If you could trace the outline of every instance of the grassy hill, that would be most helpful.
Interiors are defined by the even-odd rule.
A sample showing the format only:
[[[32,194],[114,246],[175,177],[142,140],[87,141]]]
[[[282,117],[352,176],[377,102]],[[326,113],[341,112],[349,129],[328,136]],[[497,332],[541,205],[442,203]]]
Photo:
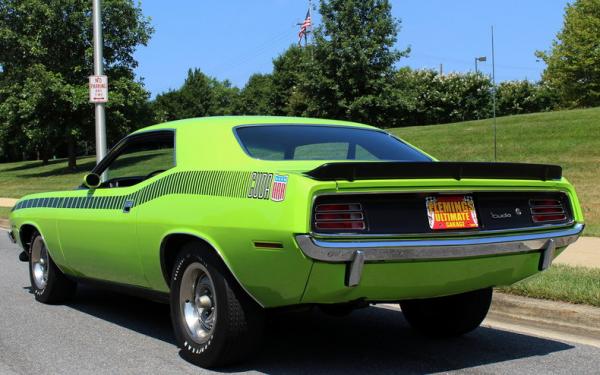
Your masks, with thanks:
[[[78,159],[78,172],[74,172],[66,169],[66,159],[59,159],[50,161],[49,164],[44,166],[40,161],[33,161],[9,163],[0,164],[0,197],[7,198],[18,198],[28,194],[47,191],[72,189],[81,184],[84,174],[92,169],[95,164],[95,158],[92,157]]]
[[[530,162],[559,164],[563,166],[565,176],[575,185],[582,203],[587,224],[586,234],[600,236],[600,108],[587,109],[504,117],[497,119],[498,153],[498,161]],[[469,161],[493,161],[493,136],[491,120],[481,120],[445,125],[438,125],[390,129],[394,133],[442,160]],[[74,173],[66,170],[64,160],[52,161],[48,166],[42,166],[40,162],[25,162],[0,164],[0,197],[19,197],[29,193],[72,188],[80,184],[84,172],[90,170],[94,164],[94,158],[83,158],[78,161],[81,172]],[[0,216],[6,214],[0,210]]]

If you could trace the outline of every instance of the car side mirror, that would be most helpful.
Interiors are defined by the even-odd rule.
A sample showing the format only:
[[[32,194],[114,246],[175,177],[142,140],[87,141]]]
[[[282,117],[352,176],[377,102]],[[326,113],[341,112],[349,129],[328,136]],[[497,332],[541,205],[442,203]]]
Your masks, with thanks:
[[[87,187],[91,189],[93,189],[98,188],[101,184],[101,179],[99,175],[95,173],[89,173],[84,176],[83,180],[83,184]]]

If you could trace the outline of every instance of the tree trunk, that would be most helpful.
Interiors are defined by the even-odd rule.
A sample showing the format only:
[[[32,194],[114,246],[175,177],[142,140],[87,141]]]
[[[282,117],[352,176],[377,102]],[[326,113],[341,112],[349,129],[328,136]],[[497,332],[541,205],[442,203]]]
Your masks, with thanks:
[[[75,138],[73,135],[69,135],[68,138],[68,168],[71,170],[75,170],[77,169],[76,148],[76,143]]]
[[[39,157],[42,161],[43,166],[44,165],[48,165],[49,161],[49,153],[46,148],[42,148],[42,149],[40,152],[38,149],[38,159]]]

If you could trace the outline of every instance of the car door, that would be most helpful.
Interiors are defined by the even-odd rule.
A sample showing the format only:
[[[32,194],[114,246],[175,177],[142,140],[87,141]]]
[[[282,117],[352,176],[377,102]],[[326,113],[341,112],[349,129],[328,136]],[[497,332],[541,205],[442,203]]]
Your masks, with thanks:
[[[61,246],[68,266],[76,273],[83,277],[140,286],[147,286],[139,256],[136,225],[136,201],[140,190],[158,180],[164,172],[175,166],[174,130],[145,132],[123,139],[92,172],[106,176],[100,187],[93,189],[83,189],[72,192],[71,202],[57,223]]]

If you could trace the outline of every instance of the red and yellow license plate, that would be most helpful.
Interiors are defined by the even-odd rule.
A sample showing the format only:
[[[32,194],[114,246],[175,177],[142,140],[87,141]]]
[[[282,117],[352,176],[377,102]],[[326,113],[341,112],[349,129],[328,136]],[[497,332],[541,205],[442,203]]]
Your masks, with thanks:
[[[426,198],[426,206],[430,228],[434,230],[477,228],[478,224],[473,197],[465,195],[458,195],[454,196],[431,196]]]

